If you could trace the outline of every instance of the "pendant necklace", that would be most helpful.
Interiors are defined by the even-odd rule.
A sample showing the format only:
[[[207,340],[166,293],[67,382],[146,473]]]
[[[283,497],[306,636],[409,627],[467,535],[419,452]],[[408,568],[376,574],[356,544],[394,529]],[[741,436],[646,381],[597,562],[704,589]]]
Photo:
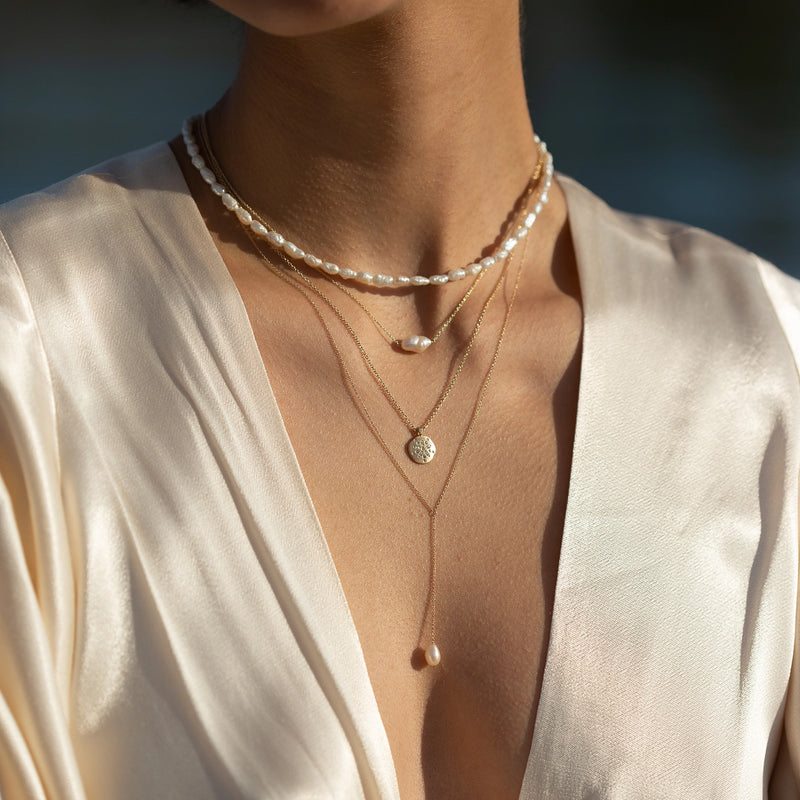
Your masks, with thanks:
[[[351,324],[338,307],[330,298],[293,264],[279,252],[279,257],[284,259],[297,278],[322,299],[340,321],[357,348],[367,368],[384,396],[408,430],[412,437],[406,444],[406,451],[411,459],[419,465],[430,463],[436,454],[436,446],[433,440],[425,431],[440,411],[462,372],[482,325],[490,305],[500,288],[514,255],[509,256],[497,281],[481,310],[479,317],[456,367],[434,406],[422,424],[416,427],[394,396],[378,371]],[[256,240],[251,237],[254,245],[263,259],[272,264]]]

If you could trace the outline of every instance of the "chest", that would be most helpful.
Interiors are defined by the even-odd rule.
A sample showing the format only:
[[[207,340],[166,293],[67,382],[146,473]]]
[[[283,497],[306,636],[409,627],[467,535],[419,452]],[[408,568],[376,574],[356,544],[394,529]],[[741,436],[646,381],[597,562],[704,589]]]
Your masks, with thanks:
[[[409,434],[370,382],[339,337],[340,353],[360,394],[355,400],[331,351],[275,347],[274,326],[251,305],[251,320],[279,407],[347,599],[392,753],[402,797],[464,797],[479,788],[481,796],[517,798],[528,756],[545,664],[569,476],[571,446],[577,398],[580,321],[573,306],[561,321],[561,336],[543,365],[530,358],[530,333],[523,324],[511,329],[490,383],[484,379],[492,348],[475,353],[475,369],[467,369],[429,431],[437,443],[437,455],[429,465],[415,465],[404,453]],[[386,374],[387,382],[411,413],[421,416],[429,403],[415,404],[415,393],[399,375]],[[422,652],[434,629],[443,662],[426,668]],[[474,415],[476,398],[485,389],[479,415]],[[434,540],[431,529],[431,509],[436,508]],[[255,298],[244,291],[245,306]]]

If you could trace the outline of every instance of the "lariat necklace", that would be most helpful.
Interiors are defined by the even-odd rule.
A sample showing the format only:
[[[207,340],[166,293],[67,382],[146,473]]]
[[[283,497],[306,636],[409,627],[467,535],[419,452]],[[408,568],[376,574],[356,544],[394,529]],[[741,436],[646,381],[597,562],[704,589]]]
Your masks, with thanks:
[[[485,302],[471,335],[455,369],[430,412],[421,424],[415,424],[397,400],[380,374],[352,326],[338,306],[291,261],[281,250],[276,253],[307,287],[326,303],[340,321],[355,344],[367,368],[384,396],[410,433],[410,438],[406,445],[406,452],[413,461],[420,465],[430,463],[436,454],[436,443],[426,431],[445,403],[461,374],[481,327],[489,306],[496,294],[500,285],[499,280]],[[224,188],[234,197],[234,193],[223,174],[211,147],[207,134],[201,126],[201,138],[204,156],[217,166],[217,172],[226,183]],[[505,268],[507,268],[513,256],[513,251],[505,259]],[[251,237],[259,252],[264,256],[257,239]],[[529,190],[524,196],[524,200],[528,201],[530,194]],[[524,205],[523,214],[528,210]]]
[[[251,236],[254,246],[261,257],[275,275],[298,291],[312,307],[321,324],[351,393],[357,402],[370,431],[398,473],[429,516],[429,582],[418,648],[423,651],[425,662],[432,667],[441,664],[442,655],[436,636],[437,572],[437,516],[443,500],[451,484],[476,425],[497,362],[508,325],[512,308],[517,294],[524,265],[527,242],[522,249],[522,254],[514,285],[490,364],[485,375],[467,427],[461,439],[442,488],[433,503],[429,502],[394,456],[391,448],[375,423],[360,392],[357,387],[320,308],[298,278],[279,269],[261,248],[255,238]],[[425,621],[429,621],[427,644],[424,637]],[[498,286],[505,282],[506,274],[505,270],[498,280]]]

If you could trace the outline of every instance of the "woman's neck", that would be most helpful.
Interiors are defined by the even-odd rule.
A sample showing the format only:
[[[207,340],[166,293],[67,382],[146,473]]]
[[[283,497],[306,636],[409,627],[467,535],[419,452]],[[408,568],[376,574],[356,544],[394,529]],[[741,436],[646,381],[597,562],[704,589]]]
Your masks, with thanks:
[[[280,38],[249,29],[240,71],[229,92],[208,116],[211,138],[225,171],[238,192],[299,245],[326,258],[361,264],[373,272],[442,271],[472,260],[495,236],[524,187],[537,159],[522,80],[516,0],[488,3],[483,0],[407,0],[381,16],[316,37]]]

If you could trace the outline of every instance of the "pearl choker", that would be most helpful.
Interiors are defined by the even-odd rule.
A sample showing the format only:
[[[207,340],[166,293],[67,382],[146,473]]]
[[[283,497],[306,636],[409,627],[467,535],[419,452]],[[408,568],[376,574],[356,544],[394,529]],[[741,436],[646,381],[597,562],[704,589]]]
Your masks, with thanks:
[[[493,255],[476,261],[464,268],[454,269],[446,273],[429,276],[423,275],[395,275],[375,274],[341,267],[305,251],[257,218],[220,182],[214,173],[207,165],[193,134],[193,120],[185,120],[182,129],[183,140],[192,163],[212,190],[218,196],[226,209],[235,213],[240,223],[275,249],[308,266],[340,279],[383,288],[401,288],[442,285],[474,276],[505,260],[518,244],[526,237],[548,200],[554,171],[552,157],[543,141],[536,135],[535,140],[545,161],[543,188],[537,202],[513,234],[505,239],[500,247]]]

